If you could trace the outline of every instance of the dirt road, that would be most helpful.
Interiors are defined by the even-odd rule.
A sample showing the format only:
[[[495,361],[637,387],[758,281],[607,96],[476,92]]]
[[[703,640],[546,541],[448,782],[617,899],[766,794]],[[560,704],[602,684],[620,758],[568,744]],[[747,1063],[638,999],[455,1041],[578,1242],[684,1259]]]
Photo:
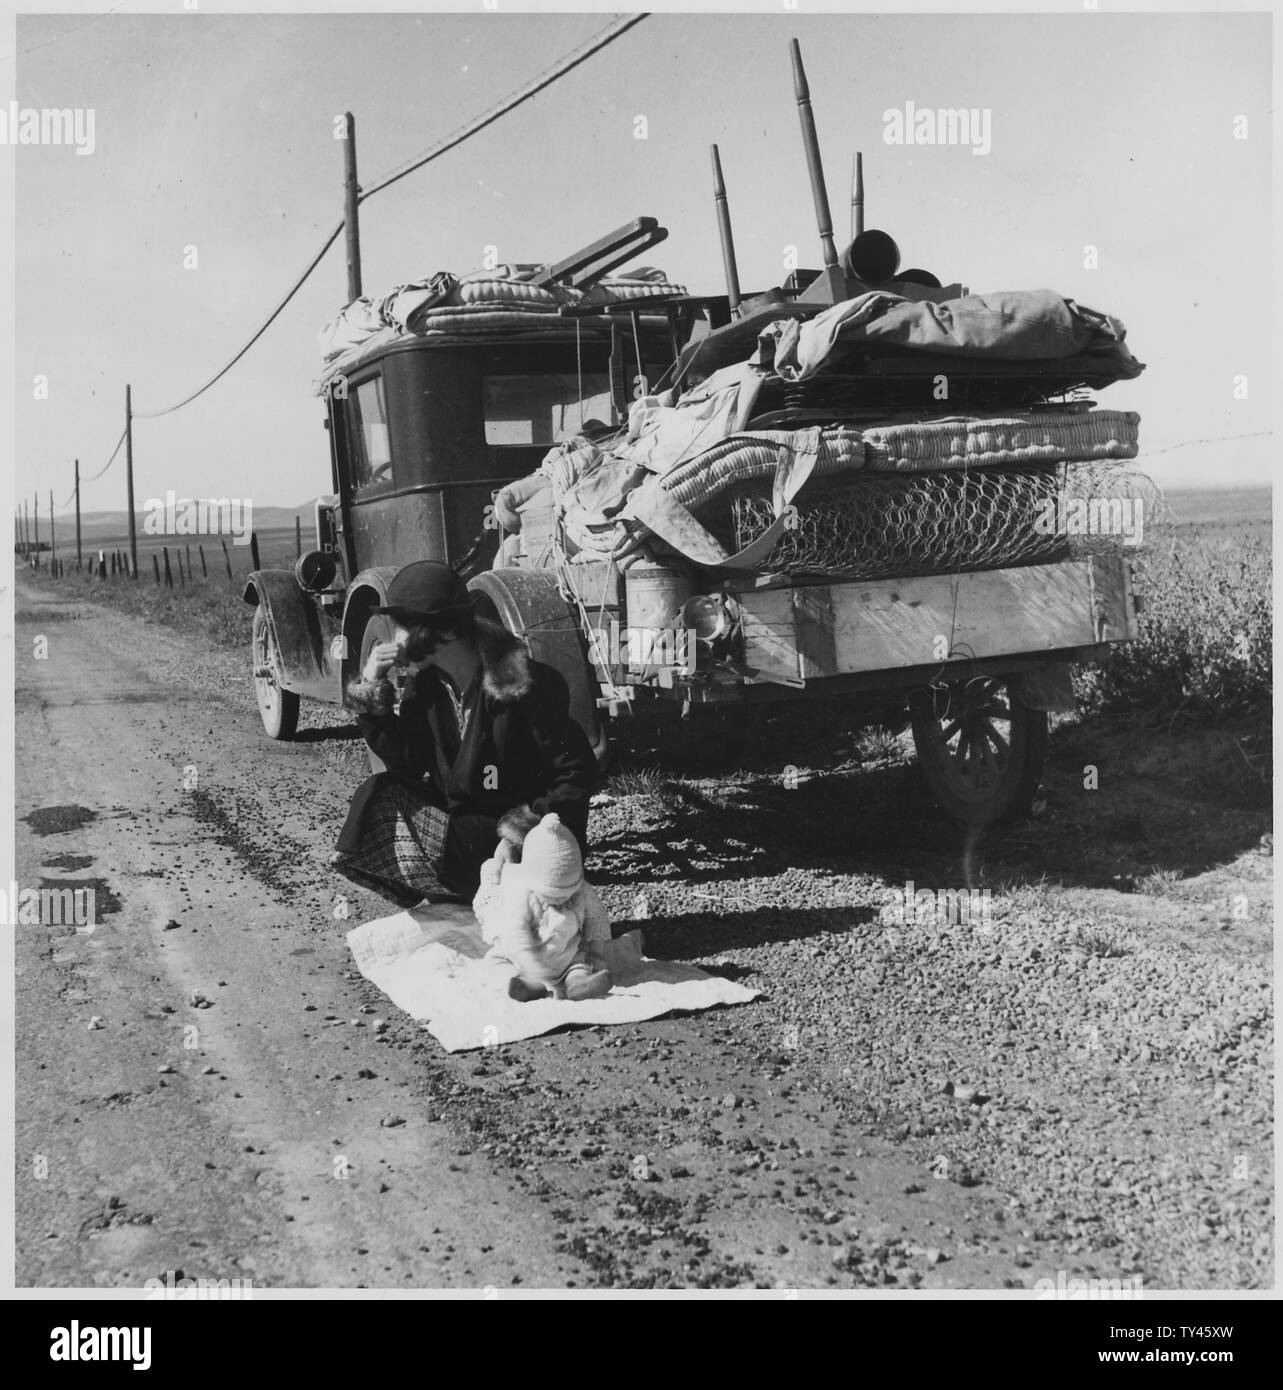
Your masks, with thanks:
[[[893,749],[859,767],[816,737],[813,762],[781,742],[736,777],[623,781],[600,800],[591,872],[622,928],[643,922],[651,952],[697,961],[762,988],[763,999],[738,1009],[611,1030],[590,1029],[452,1058],[354,973],[343,932],[386,908],[333,879],[324,865],[363,759],[340,715],[308,711],[303,741],[275,746],[260,735],[244,662],[18,578],[18,886],[94,886],[97,924],[17,926],[17,1284],[135,1287],[168,1271],[280,1287],[688,1286],[1029,1288],[1058,1272],[1143,1279],[1151,1287],[1256,1287],[1271,1280],[1268,811],[1208,792],[1186,837],[1184,869],[1163,871],[1163,849],[1131,854],[1117,819],[1185,815],[1165,772],[1116,802],[1085,841],[1062,767],[1047,818],[979,849],[931,814]],[[890,884],[955,882],[963,859],[1002,887],[996,931],[964,935],[888,930],[878,911]],[[335,919],[337,892],[351,893],[352,919]],[[1139,861],[1161,878],[1122,882]]]

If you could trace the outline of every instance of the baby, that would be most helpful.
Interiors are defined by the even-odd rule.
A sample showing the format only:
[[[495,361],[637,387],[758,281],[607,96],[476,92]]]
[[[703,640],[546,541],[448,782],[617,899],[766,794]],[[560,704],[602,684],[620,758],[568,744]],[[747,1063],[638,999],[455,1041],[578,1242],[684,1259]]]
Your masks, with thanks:
[[[523,1003],[551,995],[575,1001],[601,997],[609,992],[612,982],[609,971],[598,966],[590,954],[589,943],[610,940],[610,920],[596,889],[585,880],[578,843],[556,814],[549,813],[525,835],[520,862],[514,862],[514,848],[508,840],[502,841],[495,855],[481,866],[481,884],[472,905],[484,938],[491,946],[487,959],[511,974],[507,994]]]

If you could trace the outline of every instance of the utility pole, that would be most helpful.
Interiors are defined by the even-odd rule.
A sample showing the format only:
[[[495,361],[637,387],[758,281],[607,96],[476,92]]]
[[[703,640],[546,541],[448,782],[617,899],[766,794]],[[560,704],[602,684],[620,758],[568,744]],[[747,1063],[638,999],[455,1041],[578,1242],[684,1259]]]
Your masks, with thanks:
[[[56,542],[54,512],[54,497],[53,490],[50,488],[49,498],[50,537],[51,545],[51,571],[56,559]]]
[[[125,388],[125,401],[126,423],[125,429],[127,496],[130,551],[130,577],[136,579],[138,574],[133,468],[132,443],[132,418],[131,387],[128,383]]]
[[[29,555],[30,549],[30,531],[29,512],[25,498],[22,505],[22,517],[23,533],[24,555]]]
[[[78,457],[74,460],[75,476],[75,504],[77,571],[80,572],[82,565],[81,540],[80,480]]]
[[[33,494],[34,537],[34,549],[36,565],[39,566],[39,540],[38,517],[38,491]]]
[[[854,157],[853,181],[851,201],[851,239],[853,240],[864,232],[864,191],[862,161],[862,153],[857,151]]]
[[[359,198],[355,143],[355,126],[353,114],[347,111],[344,115],[345,130],[344,155],[345,222],[349,304],[361,297],[362,289],[358,212]]]

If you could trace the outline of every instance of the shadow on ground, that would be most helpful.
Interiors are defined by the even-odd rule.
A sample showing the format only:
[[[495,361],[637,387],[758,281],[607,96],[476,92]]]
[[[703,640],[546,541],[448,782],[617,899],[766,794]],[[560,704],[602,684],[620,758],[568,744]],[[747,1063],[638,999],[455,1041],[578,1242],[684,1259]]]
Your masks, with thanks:
[[[691,884],[716,883],[732,894],[735,879],[768,876],[794,868],[868,875],[877,880],[1109,887],[1126,892],[1155,877],[1177,882],[1231,863],[1272,831],[1269,732],[1246,723],[1214,725],[1182,721],[1097,716],[1057,728],[1044,778],[1045,810],[1010,824],[973,831],[954,822],[931,803],[913,765],[910,741],[822,720],[757,721],[742,748],[727,747],[715,726],[698,732],[695,721],[630,752],[605,788],[633,806],[628,827],[594,839],[593,881],[643,886],[656,878],[680,878]]]
[[[718,957],[725,951],[821,936],[862,924],[879,925],[876,909],[844,907],[828,909],[779,908],[766,915],[760,908],[719,914],[698,912],[680,913],[653,920],[617,922],[612,929],[615,936],[638,926],[643,930],[646,953],[667,960],[700,961],[707,972],[736,980],[752,976],[754,971],[727,963],[711,964],[704,957]]]

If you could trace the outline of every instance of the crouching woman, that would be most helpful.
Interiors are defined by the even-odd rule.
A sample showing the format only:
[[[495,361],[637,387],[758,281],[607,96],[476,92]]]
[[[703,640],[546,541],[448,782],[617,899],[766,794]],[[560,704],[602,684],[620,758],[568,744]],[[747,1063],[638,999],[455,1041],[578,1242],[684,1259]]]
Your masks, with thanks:
[[[521,640],[474,611],[473,597],[448,565],[424,560],[404,567],[390,584],[386,604],[375,611],[393,618],[394,640],[374,646],[359,679],[350,683],[347,694],[364,739],[387,769],[369,778],[355,793],[331,863],[338,873],[406,908],[428,901],[470,900],[478,889],[481,868],[501,838],[519,848],[526,832],[548,814],[555,813],[586,854],[588,806],[598,770],[587,736],[569,714],[569,690],[558,671],[531,658]],[[403,682],[399,704],[390,675]]]

